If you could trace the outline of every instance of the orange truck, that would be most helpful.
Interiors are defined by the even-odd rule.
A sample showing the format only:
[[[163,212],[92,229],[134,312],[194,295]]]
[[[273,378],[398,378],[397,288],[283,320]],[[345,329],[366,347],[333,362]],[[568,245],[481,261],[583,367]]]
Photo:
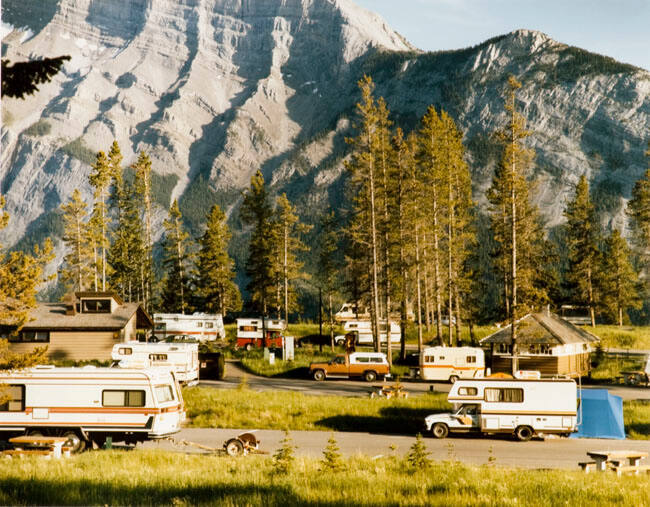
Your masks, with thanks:
[[[321,381],[327,378],[362,378],[369,382],[374,382],[377,378],[390,377],[390,368],[385,354],[376,352],[354,352],[354,353],[338,355],[328,362],[314,363],[310,364],[310,375],[314,380]]]

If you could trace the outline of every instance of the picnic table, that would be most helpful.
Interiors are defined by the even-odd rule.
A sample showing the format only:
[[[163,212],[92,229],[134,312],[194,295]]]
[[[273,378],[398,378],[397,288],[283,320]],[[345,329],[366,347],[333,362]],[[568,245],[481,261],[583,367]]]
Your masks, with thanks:
[[[633,472],[637,475],[639,471],[646,471],[650,470],[650,466],[640,465],[640,461],[648,457],[648,452],[641,451],[619,450],[602,450],[598,451],[590,451],[586,454],[595,461],[591,463],[585,463],[581,464],[587,473],[591,467],[585,465],[595,464],[594,468],[598,471],[604,471],[609,468],[617,472],[617,475],[621,475],[624,472]],[[628,465],[624,464],[627,459]]]
[[[391,386],[389,385],[384,385],[380,386],[374,386],[373,391],[370,392],[370,398],[379,397],[384,397],[388,399],[393,398],[408,398],[408,392],[400,385]]]
[[[621,371],[621,376],[619,377],[622,382],[627,385],[643,385],[647,387],[650,382],[647,373],[642,371]]]
[[[34,435],[22,436],[10,438],[9,441],[14,447],[14,449],[2,451],[4,454],[10,456],[16,455],[20,456],[25,455],[41,455],[47,457],[61,458],[63,452],[69,453],[69,448],[63,446],[68,439],[65,437],[58,437]]]

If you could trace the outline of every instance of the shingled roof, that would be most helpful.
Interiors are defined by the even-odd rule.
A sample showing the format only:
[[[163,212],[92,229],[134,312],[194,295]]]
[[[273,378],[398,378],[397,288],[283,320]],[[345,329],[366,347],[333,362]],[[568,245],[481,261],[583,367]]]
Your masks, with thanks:
[[[554,314],[536,313],[527,315],[518,321],[517,328],[517,339],[519,344],[544,344],[559,345],[579,343],[594,343],[600,341],[598,337],[576,326]],[[497,344],[511,344],[511,325],[509,325],[479,341],[482,345]]]
[[[71,315],[66,313],[69,306],[64,303],[41,303],[34,309],[29,312],[29,320],[22,330],[38,329],[59,330],[122,330],[133,316],[137,312],[137,328],[150,328],[154,326],[151,319],[139,303],[125,303],[119,306],[111,313],[78,313]]]

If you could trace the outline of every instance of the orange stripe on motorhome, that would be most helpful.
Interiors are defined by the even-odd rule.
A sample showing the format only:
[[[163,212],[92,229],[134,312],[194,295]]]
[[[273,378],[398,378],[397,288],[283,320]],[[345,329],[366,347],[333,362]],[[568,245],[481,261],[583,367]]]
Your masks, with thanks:
[[[174,407],[156,408],[144,408],[116,407],[81,407],[77,408],[73,407],[28,407],[25,409],[25,413],[32,413],[34,408],[45,409],[52,413],[95,413],[142,414],[147,415],[152,414],[177,412],[181,410],[181,406],[172,406]]]
[[[14,427],[31,426],[48,427],[71,426],[79,426],[84,427],[88,426],[105,427],[109,427],[111,428],[123,426],[145,428],[146,423],[119,422],[74,422],[31,421],[27,422],[17,421],[10,423],[6,423],[0,422],[0,427]]]

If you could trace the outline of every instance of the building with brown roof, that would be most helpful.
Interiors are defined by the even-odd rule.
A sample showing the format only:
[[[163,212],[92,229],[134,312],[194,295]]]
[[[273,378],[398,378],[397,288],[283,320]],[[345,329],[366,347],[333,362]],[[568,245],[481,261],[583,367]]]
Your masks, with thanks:
[[[137,331],[153,329],[153,322],[140,303],[124,303],[117,294],[110,292],[78,292],[73,295],[67,296],[65,301],[60,303],[39,303],[37,307],[30,311],[28,323],[17,333],[6,327],[2,332],[3,337],[8,338],[10,343],[10,350],[15,353],[23,353],[31,351],[36,347],[48,346],[48,356],[53,359],[87,360],[91,359],[110,360],[113,344],[137,339]]]
[[[543,375],[566,375],[573,378],[587,375],[590,370],[590,354],[599,342],[599,338],[592,334],[551,313],[536,313],[527,315],[517,322],[518,370],[527,370],[538,371]],[[479,341],[481,345],[491,350],[491,373],[512,373],[512,351],[511,326],[509,325]]]

